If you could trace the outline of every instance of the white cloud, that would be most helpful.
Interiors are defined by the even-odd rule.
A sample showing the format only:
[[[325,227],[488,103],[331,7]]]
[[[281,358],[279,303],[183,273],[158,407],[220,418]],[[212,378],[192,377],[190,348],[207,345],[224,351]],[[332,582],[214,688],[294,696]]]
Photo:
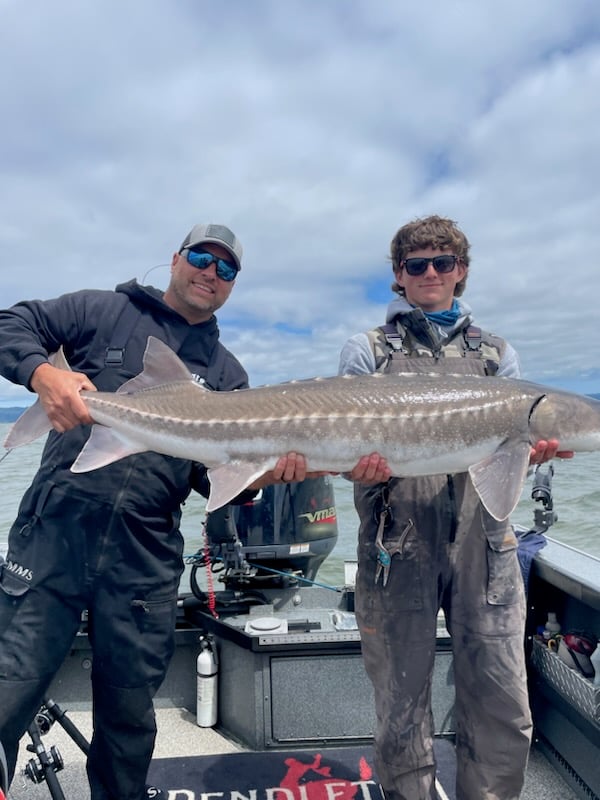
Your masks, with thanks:
[[[600,211],[598,141],[600,130],[600,7],[590,0],[553,0],[550,14],[547,0],[489,5],[471,0],[414,4],[344,0],[155,0],[55,2],[5,0],[0,3],[0,58],[3,125],[0,134],[0,236],[4,265],[0,305],[87,287],[108,288],[166,262],[195,221],[221,221],[233,227],[245,246],[244,270],[228,304],[219,315],[224,338],[258,383],[336,371],[338,353],[347,336],[383,321],[390,268],[385,256],[394,230],[413,216],[436,212],[456,218],[473,243],[473,264],[466,297],[480,322],[508,338],[519,350],[526,376],[600,391],[600,365],[594,344],[600,282],[594,278]],[[169,271],[153,270],[147,279],[164,287]],[[381,303],[368,298],[379,281]]]

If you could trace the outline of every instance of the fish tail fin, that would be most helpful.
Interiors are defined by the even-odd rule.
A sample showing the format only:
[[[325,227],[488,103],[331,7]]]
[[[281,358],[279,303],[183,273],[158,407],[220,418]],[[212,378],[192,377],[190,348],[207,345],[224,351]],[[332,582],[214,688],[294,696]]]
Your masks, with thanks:
[[[20,415],[9,431],[4,441],[4,448],[10,449],[29,444],[52,430],[52,425],[39,399]],[[70,371],[71,369],[65,357],[62,345],[57,352],[50,355],[48,359],[49,363],[59,369]]]
[[[11,449],[28,444],[47,433],[52,429],[52,425],[39,399],[35,403],[22,413],[11,427],[4,441],[4,448]]]

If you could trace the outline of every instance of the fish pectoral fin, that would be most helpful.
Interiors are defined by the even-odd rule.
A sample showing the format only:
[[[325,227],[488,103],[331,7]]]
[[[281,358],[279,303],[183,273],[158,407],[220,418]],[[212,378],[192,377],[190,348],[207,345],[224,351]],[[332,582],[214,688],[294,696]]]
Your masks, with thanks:
[[[211,486],[206,508],[207,513],[213,511],[228,503],[250,485],[250,484],[275,466],[275,460],[271,458],[267,461],[259,462],[238,461],[234,460],[208,470],[208,476]]]
[[[93,424],[90,436],[71,467],[71,471],[75,473],[82,473],[94,470],[112,463],[130,455],[148,451],[147,447],[136,444],[116,433],[114,429],[101,425]]]
[[[527,442],[514,443],[509,441],[502,444],[492,455],[473,465],[468,470],[475,488],[485,508],[496,520],[501,521],[509,517],[514,510],[520,498],[524,482],[526,478],[531,447]]]

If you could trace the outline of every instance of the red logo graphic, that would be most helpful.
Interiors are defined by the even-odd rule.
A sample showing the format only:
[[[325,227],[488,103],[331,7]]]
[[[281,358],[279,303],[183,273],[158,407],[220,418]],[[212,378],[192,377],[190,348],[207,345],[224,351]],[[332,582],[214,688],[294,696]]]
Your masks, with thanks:
[[[358,783],[366,784],[373,780],[373,770],[364,756],[360,757],[358,765],[358,781],[339,777],[332,777],[332,766],[322,765],[322,755],[317,753],[311,763],[304,763],[296,758],[284,759],[287,771],[280,784],[281,788],[288,790],[293,794],[294,800],[354,800],[359,797],[369,796],[371,792],[360,787]],[[376,790],[375,797],[380,797],[379,785],[372,784]]]

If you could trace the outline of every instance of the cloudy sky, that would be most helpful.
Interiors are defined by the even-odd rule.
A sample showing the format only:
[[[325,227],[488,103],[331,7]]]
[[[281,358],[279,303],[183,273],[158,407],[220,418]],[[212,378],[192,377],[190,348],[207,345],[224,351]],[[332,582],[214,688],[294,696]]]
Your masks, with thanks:
[[[253,384],[336,373],[339,350],[348,336],[382,323],[391,294],[388,246],[396,229],[414,217],[437,213],[456,219],[472,243],[472,265],[466,296],[480,325],[504,336],[518,349],[526,378],[581,391],[600,392],[598,332],[600,233],[600,4],[595,0],[437,0],[147,0],[0,0],[0,241],[3,264],[0,303],[4,308],[23,298],[45,298],[82,288],[111,288],[132,276],[165,289],[170,258],[193,223],[207,221],[229,224],[245,246],[244,266],[231,298],[219,314],[223,340],[246,365]],[[1,381],[0,396],[5,404],[24,397],[23,390]]]

